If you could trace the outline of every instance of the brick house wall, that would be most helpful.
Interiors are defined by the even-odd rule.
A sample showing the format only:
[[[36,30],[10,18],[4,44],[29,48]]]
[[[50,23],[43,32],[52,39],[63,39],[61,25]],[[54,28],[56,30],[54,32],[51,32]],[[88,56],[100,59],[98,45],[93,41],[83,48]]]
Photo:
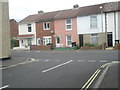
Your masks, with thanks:
[[[50,30],[44,30],[43,25],[43,24],[47,22],[40,22],[36,23],[36,38],[40,38],[41,42],[41,45],[43,45],[43,37],[47,36],[51,36],[52,40],[52,43],[55,47],[55,40],[54,33],[49,32],[52,30],[55,32],[54,29],[54,21],[46,21],[50,23]]]
[[[17,37],[18,33],[18,23],[13,19],[11,19],[10,22],[10,37],[13,38]],[[18,47],[19,45],[19,40],[17,40],[15,47]]]
[[[16,37],[18,34],[18,26],[17,22],[13,19],[11,19],[10,22],[10,32],[11,38],[14,37]]]

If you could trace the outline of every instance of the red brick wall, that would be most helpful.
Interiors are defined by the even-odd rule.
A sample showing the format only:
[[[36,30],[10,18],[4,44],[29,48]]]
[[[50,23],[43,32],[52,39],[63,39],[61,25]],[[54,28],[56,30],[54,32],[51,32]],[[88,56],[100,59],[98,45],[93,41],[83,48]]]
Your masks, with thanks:
[[[30,49],[33,50],[52,50],[52,47],[50,45],[44,46],[31,45]]]
[[[44,23],[46,22],[42,22],[36,23],[36,37],[41,39],[41,45],[43,45],[43,37],[46,36],[51,36],[52,38],[52,44],[55,45],[55,40],[54,33],[50,33],[50,31],[51,30],[54,30],[54,21],[49,21],[50,25],[50,28],[51,29],[49,30],[44,30],[43,27],[43,23]]]
[[[13,19],[11,19],[10,22],[10,30],[11,38],[14,37],[16,37],[18,34],[18,26],[17,22]]]
[[[116,49],[120,50],[120,44],[115,44],[115,49]]]

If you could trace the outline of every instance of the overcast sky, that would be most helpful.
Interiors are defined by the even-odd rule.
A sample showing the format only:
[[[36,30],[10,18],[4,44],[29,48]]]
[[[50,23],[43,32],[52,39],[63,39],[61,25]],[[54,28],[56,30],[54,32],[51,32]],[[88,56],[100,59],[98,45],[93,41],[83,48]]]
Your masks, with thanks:
[[[91,5],[103,3],[107,2],[120,1],[120,0],[9,0],[9,5],[10,19],[14,19],[18,21],[21,20],[29,15],[36,14],[38,14],[36,13],[40,10],[43,10],[45,12],[58,11],[56,10],[70,9],[74,6],[73,5],[77,4],[81,7]]]

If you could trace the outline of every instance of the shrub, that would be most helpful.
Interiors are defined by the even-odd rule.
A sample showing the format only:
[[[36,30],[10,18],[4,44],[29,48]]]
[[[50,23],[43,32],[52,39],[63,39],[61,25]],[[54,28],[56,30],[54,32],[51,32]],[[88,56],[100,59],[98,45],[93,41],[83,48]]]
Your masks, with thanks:
[[[85,44],[83,45],[85,46],[96,46],[93,44],[87,43]]]
[[[15,45],[16,47],[17,41],[17,40],[13,38],[11,38],[11,47],[12,49]]]

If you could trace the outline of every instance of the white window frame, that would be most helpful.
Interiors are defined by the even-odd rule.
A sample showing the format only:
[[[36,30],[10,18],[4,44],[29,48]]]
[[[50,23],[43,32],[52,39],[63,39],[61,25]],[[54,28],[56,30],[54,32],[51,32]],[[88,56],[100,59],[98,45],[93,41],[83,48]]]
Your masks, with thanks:
[[[41,42],[40,38],[37,38],[37,45],[40,45],[41,43]],[[40,40],[40,44],[39,42]]]
[[[91,29],[98,28],[98,19],[97,15],[91,15],[90,18],[90,27]],[[94,18],[93,20],[93,17],[96,17],[96,19]],[[95,24],[95,25],[92,24],[96,23]]]
[[[67,31],[72,30],[72,19],[66,19],[65,22],[66,26],[66,30],[69,30]],[[71,29],[67,29],[68,24],[69,25],[71,25]],[[71,23],[67,23],[67,20],[71,20]]]
[[[28,33],[33,32],[32,31],[32,25],[31,24],[27,24],[27,27]],[[31,31],[29,32],[29,28],[31,28]]]
[[[91,36],[90,43],[94,45],[98,45],[98,34],[91,34],[90,38]],[[92,38],[97,38],[97,44],[92,43]]]
[[[47,22],[43,23],[43,26],[44,30],[50,30],[50,22]],[[48,25],[49,23],[49,29],[48,26],[46,26],[48,28],[45,28],[45,26],[46,23]]]
[[[47,36],[43,37],[43,45],[48,45],[46,44],[52,43],[52,37],[50,36]],[[51,41],[48,41],[49,40]]]
[[[72,47],[72,36],[70,35],[66,35],[66,42],[66,46]],[[70,36],[71,38],[71,45],[68,45],[68,38],[67,37]]]

